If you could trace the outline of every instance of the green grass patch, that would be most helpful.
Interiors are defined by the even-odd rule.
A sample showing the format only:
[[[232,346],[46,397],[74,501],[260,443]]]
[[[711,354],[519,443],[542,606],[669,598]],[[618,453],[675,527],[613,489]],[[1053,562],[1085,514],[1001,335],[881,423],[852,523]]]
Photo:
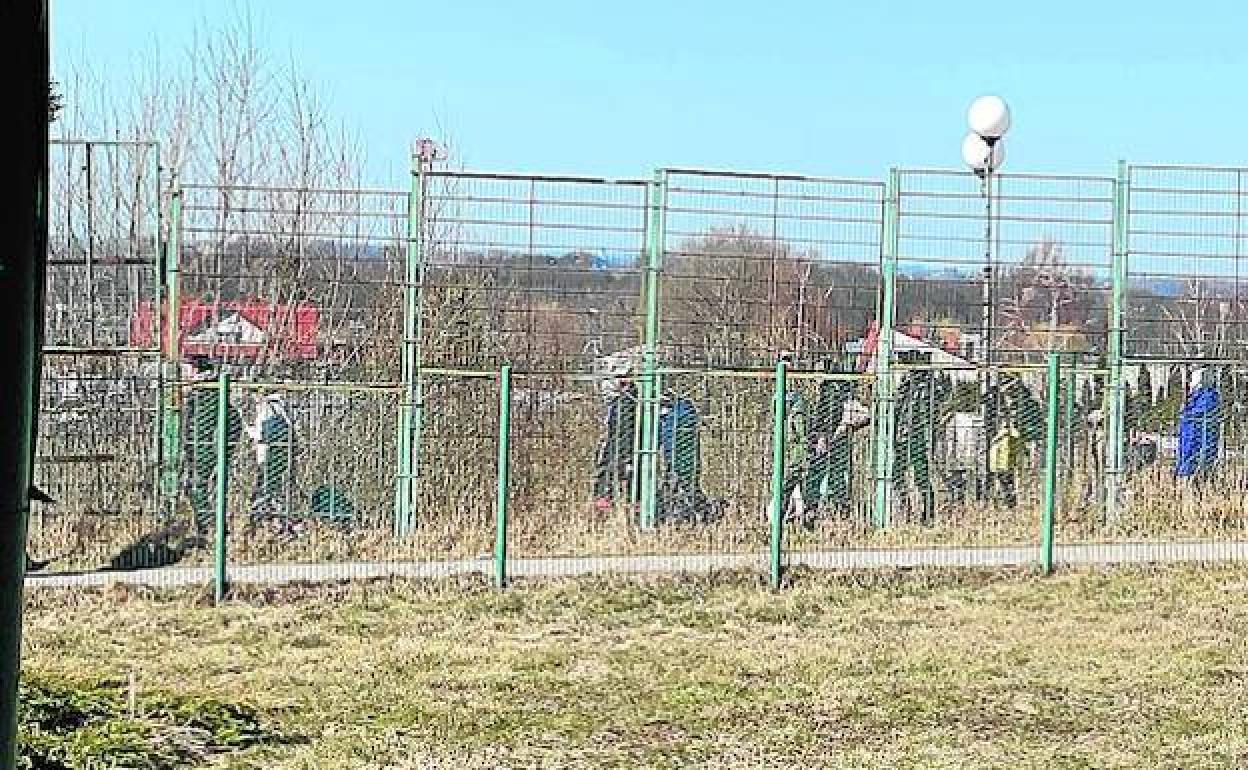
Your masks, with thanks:
[[[26,672],[20,686],[19,735],[20,767],[36,770],[72,770],[98,768],[131,768],[135,770],[161,770],[199,766],[216,756],[282,741],[277,735],[264,725],[254,709],[213,699],[159,692],[141,694],[134,688],[115,683],[86,684],[35,672]]]

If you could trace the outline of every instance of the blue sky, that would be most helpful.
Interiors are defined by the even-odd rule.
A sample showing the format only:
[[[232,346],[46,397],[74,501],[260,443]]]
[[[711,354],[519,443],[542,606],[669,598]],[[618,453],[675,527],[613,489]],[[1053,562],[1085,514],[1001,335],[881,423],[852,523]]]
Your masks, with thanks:
[[[1088,2],[973,3],[812,0],[599,3],[552,0],[525,2],[382,0],[180,0],[53,0],[53,72],[85,60],[119,86],[155,44],[167,55],[186,50],[197,23],[225,19],[235,3],[250,10],[274,59],[292,58],[318,84],[334,112],[361,134],[367,144],[371,174],[378,183],[405,166],[408,143],[418,133],[450,132],[467,167],[636,177],[660,166],[694,166],[879,178],[892,165],[945,167],[958,165],[965,107],[979,93],[999,92],[1012,104],[1015,126],[1007,142],[1008,170],[1113,173],[1115,161],[1248,164],[1245,138],[1248,6],[1231,2]]]

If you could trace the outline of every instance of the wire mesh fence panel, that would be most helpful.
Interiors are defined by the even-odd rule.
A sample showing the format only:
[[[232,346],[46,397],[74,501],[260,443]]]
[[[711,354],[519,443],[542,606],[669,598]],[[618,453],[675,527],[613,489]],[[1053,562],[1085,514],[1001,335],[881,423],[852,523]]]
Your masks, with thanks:
[[[1059,537],[1077,538],[1088,537],[1103,533],[1108,514],[1105,508],[1108,457],[1105,404],[1109,390],[1108,371],[1072,357],[1063,356],[1060,366],[1057,412],[1057,478],[1056,531]],[[1129,398],[1125,424],[1131,425],[1132,403]]]
[[[1054,528],[1057,545],[1065,545],[1108,536],[1107,524],[1110,514],[1105,505],[1109,465],[1106,406],[1110,385],[1108,371],[1069,356],[1063,357],[1060,367],[1056,411],[1057,468],[1056,475]],[[1125,424],[1130,426],[1132,405],[1129,398]],[[1132,459],[1127,455],[1128,468]]]
[[[314,381],[379,383],[399,380],[409,195],[378,190],[189,186],[182,187],[178,261],[180,288],[178,321],[181,354],[234,364],[243,375],[254,379],[298,379]]]
[[[1046,420],[1043,370],[1035,368],[1003,368],[998,371],[993,435],[985,437],[979,372],[973,367],[945,367],[912,361],[882,376],[894,377],[892,430],[886,444],[875,448],[869,425],[876,381],[856,375],[829,375],[798,385],[798,392],[807,402],[789,435],[790,456],[795,458],[786,495],[788,559],[806,563],[854,566],[896,563],[985,565],[983,550],[1031,548],[1038,542],[1042,500]]]
[[[898,336],[893,350],[936,346],[942,358],[952,356],[973,364],[1042,364],[1049,350],[1101,354],[1107,351],[1108,319],[1112,290],[1115,179],[1098,177],[995,174],[988,181],[968,172],[903,170],[899,172],[899,208],[896,301]]]
[[[513,389],[511,423],[511,503],[509,552],[516,557],[581,556],[602,554],[626,542],[635,524],[631,502],[635,499],[637,408],[636,389],[624,382],[613,393],[601,395],[597,384],[585,378],[534,375],[518,377]]]
[[[525,371],[589,372],[599,356],[636,346],[640,337],[641,268],[644,260],[649,186],[645,182],[469,173],[435,172],[428,174],[421,200],[421,359],[424,366],[495,371],[505,362]]]
[[[31,518],[30,547],[33,556],[42,559],[58,557],[58,567],[94,569],[105,564],[135,535],[149,527],[157,516],[156,481],[158,469],[157,432],[158,384],[155,359],[146,355],[120,355],[45,354],[41,383],[35,484],[56,502],[36,505]]]
[[[211,373],[201,372],[197,378],[175,386],[183,419],[182,430],[173,440],[178,441],[177,466],[172,471],[178,481],[168,508],[158,505],[154,493],[146,515],[134,518],[127,527],[108,539],[94,565],[115,571],[139,571],[170,567],[206,567],[212,563],[222,482],[228,486],[229,476],[222,477],[219,471],[222,467],[232,470],[244,445],[242,414],[228,394],[223,411],[220,384]],[[149,581],[156,584],[167,582],[183,584],[168,573],[157,571]],[[206,570],[189,582],[207,584],[211,578]],[[155,431],[158,424],[153,415],[148,429]]]
[[[497,490],[496,455],[498,436],[498,382],[496,377],[429,376],[423,386],[423,415],[418,448],[412,529],[403,541],[402,549],[408,558],[457,559],[484,557],[491,552],[494,528],[494,503]]]
[[[156,143],[52,140],[49,145],[48,244],[44,345],[63,348],[112,349],[135,347],[155,349],[155,339],[134,339],[133,328],[144,304],[154,302],[160,295],[159,254],[161,242],[161,200],[159,150]]]
[[[786,549],[789,553],[843,547],[859,540],[871,525],[874,484],[870,431],[871,377],[850,372],[833,372],[808,376],[790,375],[787,383],[785,473],[782,495]]]
[[[340,563],[382,561],[400,557],[394,535],[396,426],[398,397],[396,390],[355,386],[239,382],[232,384],[232,406],[241,416],[241,446],[231,461],[228,507],[229,557],[230,566],[272,565],[279,573],[289,562],[326,565],[326,577],[333,576],[332,567]]]
[[[671,371],[660,374],[661,397],[655,407],[653,478],[642,472],[644,449],[642,403],[633,378],[523,377],[513,399],[511,557],[524,560],[576,557],[590,561],[578,571],[629,570],[667,564],[674,569],[732,565],[714,560],[719,556],[737,556],[759,564],[767,542],[766,526],[770,427],[770,382],[757,377],[729,377]],[[653,515],[645,514],[647,478],[652,489]],[[529,572],[559,571],[559,564],[536,565]],[[628,557],[621,565],[604,557]],[[662,557],[652,563],[645,557]]]
[[[904,376],[900,393],[899,434],[923,432],[932,437],[935,456],[933,479],[941,494],[936,516],[943,540],[952,544],[979,546],[1034,544],[1038,539],[1043,483],[1047,393],[1042,368],[998,370],[987,398],[991,434],[983,430],[984,402],[977,371],[964,369],[937,370],[930,375],[918,369]],[[913,404],[909,418],[905,415],[907,401]],[[910,427],[900,427],[908,419]],[[986,466],[979,463],[986,456]]]
[[[773,399],[774,383],[771,378],[755,376],[718,376],[714,373],[690,372],[663,376],[658,429],[659,469],[659,521],[690,529],[690,542],[700,544],[698,550],[713,553],[761,554],[767,548],[772,458]]]
[[[1244,263],[1246,213],[1243,169],[1161,166],[1129,166],[1127,355],[1163,359],[1242,359],[1243,326],[1248,320],[1244,282],[1248,275],[1248,264]]]
[[[879,291],[883,185],[874,182],[738,173],[670,170],[665,172],[661,306],[662,338],[674,364],[725,367],[771,367],[781,352],[789,352],[793,367],[816,366],[825,356],[841,354],[847,341],[863,336],[875,314]]]
[[[226,579],[253,582],[329,581],[355,577],[432,576],[458,571],[447,563],[488,553],[492,536],[491,505],[494,482],[489,458],[495,436],[490,414],[495,387],[476,379],[468,382],[434,378],[426,384],[421,474],[413,492],[414,526],[402,535],[396,531],[397,418],[402,394],[398,387],[238,380],[230,383],[227,405],[222,411],[218,383],[208,376],[183,384],[183,446],[178,500],[171,518],[151,517],[116,546],[122,556],[113,559],[127,567],[207,567],[215,562],[219,515],[224,515]],[[222,468],[226,474],[224,508],[218,510]],[[224,448],[217,442],[224,424],[227,438]]]
[[[1246,416],[1240,400],[1248,386],[1244,370],[1234,366],[1209,366],[1202,362],[1175,364],[1150,361],[1124,366],[1126,396],[1123,499],[1113,520],[1089,522],[1088,517],[1078,517],[1083,527],[1066,526],[1066,539],[1082,542],[1187,541],[1237,541],[1248,537],[1245,507],[1248,491],[1248,463],[1245,459]]]

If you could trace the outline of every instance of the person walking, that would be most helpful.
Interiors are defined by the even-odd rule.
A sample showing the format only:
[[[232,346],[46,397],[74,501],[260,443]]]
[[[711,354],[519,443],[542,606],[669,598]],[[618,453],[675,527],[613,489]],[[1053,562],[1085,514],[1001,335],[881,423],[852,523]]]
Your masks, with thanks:
[[[1221,420],[1221,399],[1216,385],[1205,369],[1198,369],[1193,372],[1189,389],[1189,396],[1179,416],[1179,443],[1175,474],[1178,479],[1200,482],[1208,478],[1218,458],[1219,452]]]
[[[187,400],[184,438],[187,444],[187,477],[185,483],[192,507],[194,536],[202,543],[215,529],[215,514],[213,499],[217,468],[216,445],[219,399],[219,390],[206,384],[214,378],[213,366],[206,357],[197,357],[191,360],[191,393]],[[227,405],[227,424],[226,463],[230,463],[242,433],[242,421],[239,412],[231,405]]]
[[[607,379],[603,381],[602,391],[606,402],[602,436],[596,454],[593,493],[595,508],[601,512],[611,511],[622,489],[628,494],[633,482],[638,406],[636,385],[629,377],[631,369],[627,361],[611,361]]]
[[[283,395],[277,392],[256,395],[255,418],[246,431],[253,443],[257,469],[256,482],[252,504],[252,519],[269,517],[288,513],[287,504],[293,483],[294,428]]]

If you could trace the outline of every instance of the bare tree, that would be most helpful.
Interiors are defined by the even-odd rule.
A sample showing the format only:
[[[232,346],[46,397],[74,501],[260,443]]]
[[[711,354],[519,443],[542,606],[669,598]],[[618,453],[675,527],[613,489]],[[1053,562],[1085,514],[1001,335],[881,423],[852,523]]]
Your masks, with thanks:
[[[1184,281],[1184,293],[1178,298],[1159,302],[1161,318],[1169,332],[1166,346],[1170,352],[1189,359],[1227,357],[1238,317],[1242,318],[1235,303],[1221,296],[1208,279],[1196,277]]]
[[[1096,308],[1094,303],[1087,301],[1094,293],[1094,281],[1089,273],[1070,263],[1062,244],[1051,238],[1044,238],[1030,247],[1021,264],[1009,270],[1003,278],[1008,290],[999,314],[1004,327],[1004,344],[1020,351],[1079,349],[1087,346],[1086,335]]]

